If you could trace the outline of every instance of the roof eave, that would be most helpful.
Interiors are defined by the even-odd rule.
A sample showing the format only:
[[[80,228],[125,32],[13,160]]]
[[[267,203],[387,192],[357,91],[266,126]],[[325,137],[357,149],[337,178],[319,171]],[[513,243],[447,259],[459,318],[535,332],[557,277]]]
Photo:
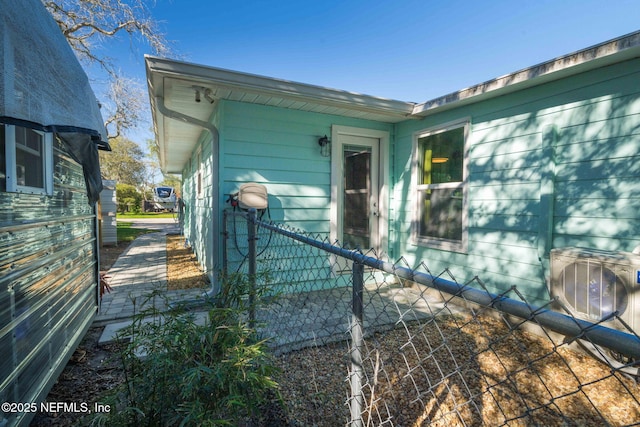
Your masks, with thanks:
[[[166,165],[166,157],[163,152],[164,144],[164,136],[161,131],[164,127],[162,115],[158,113],[155,103],[156,103],[156,98],[159,90],[161,95],[163,95],[163,89],[157,87],[150,70],[148,64],[145,65],[146,71],[149,100],[150,103],[153,129],[155,136],[155,140],[158,147],[159,166],[162,171],[165,171]]]
[[[317,103],[323,105],[343,108],[358,111],[375,113],[388,116],[390,121],[404,120],[410,117],[415,107],[414,103],[382,98],[357,93],[290,81],[195,64],[150,56],[145,56],[149,71],[171,77],[191,80],[204,84],[214,84],[219,87],[244,90],[249,93],[272,96],[277,96],[293,100]]]
[[[477,85],[416,105],[412,114],[419,117],[424,117],[454,108],[471,104],[549,82],[638,57],[640,57],[640,31],[590,47],[507,75],[493,79]]]

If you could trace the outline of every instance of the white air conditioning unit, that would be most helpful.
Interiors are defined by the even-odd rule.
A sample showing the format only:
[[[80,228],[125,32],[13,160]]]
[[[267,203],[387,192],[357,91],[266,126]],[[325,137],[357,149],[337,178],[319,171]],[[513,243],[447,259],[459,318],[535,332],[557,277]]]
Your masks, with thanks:
[[[640,256],[632,253],[607,251],[570,247],[551,250],[551,278],[550,289],[552,296],[557,297],[574,317],[596,323],[617,311],[617,316],[633,330],[636,334],[640,334]],[[619,366],[618,362],[624,363],[629,362],[614,354],[583,342],[582,343],[590,352],[612,364]],[[631,332],[615,316],[601,324],[625,332]],[[637,367],[626,371],[637,375]]]

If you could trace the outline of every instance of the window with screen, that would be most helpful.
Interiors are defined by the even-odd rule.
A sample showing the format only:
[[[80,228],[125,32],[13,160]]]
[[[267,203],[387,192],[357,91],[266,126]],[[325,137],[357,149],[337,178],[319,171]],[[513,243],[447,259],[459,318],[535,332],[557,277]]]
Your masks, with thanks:
[[[466,246],[465,177],[465,149],[467,126],[465,122],[443,128],[422,132],[416,135],[415,152],[415,164],[417,209],[414,224],[414,237],[418,244],[459,251],[464,251]]]
[[[52,169],[51,164],[52,160],[52,138],[51,134],[46,133],[23,127],[10,125],[0,125],[0,150],[3,154],[0,154],[0,190],[4,191],[43,194],[52,194]]]

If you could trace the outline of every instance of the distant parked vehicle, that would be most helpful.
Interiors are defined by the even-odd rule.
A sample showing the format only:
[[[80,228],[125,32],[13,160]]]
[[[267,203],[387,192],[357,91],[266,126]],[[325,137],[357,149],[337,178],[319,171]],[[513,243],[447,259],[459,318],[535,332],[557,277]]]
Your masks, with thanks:
[[[165,210],[173,212],[175,208],[177,196],[173,187],[155,187],[153,190],[153,208],[157,211],[161,211]]]

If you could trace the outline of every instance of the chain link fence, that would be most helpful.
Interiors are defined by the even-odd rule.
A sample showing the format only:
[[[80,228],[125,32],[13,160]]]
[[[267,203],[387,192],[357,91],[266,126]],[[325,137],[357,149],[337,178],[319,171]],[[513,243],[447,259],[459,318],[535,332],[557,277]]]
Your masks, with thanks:
[[[489,293],[479,278],[460,284],[446,271],[433,274],[425,263],[411,269],[403,259],[391,264],[373,254],[342,249],[325,235],[310,235],[259,220],[254,213],[225,212],[224,271],[248,274],[263,296],[250,318],[263,336],[268,338],[281,371],[278,380],[290,419],[297,421],[294,425],[325,426],[347,425],[352,426],[567,426],[640,425],[640,392],[637,382],[637,363],[640,358],[640,338],[633,330],[621,331],[575,318],[552,301],[540,308],[530,305],[515,286],[503,295]],[[588,355],[580,349],[589,348],[595,357]]]

